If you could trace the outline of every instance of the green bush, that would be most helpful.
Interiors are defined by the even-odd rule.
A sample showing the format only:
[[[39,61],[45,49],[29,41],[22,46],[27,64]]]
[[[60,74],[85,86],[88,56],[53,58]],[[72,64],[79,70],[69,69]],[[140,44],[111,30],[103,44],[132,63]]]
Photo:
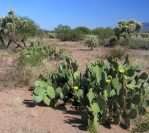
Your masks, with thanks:
[[[58,68],[58,73],[54,73],[50,74],[47,78],[41,76],[40,79],[35,82],[34,98],[37,103],[43,102],[47,105],[50,105],[57,104],[58,100],[58,99],[62,99],[65,101],[69,100],[73,95],[73,83],[74,79],[76,82],[76,84],[78,80],[79,82],[80,73],[78,72],[78,68],[75,62],[73,62],[70,58],[66,58],[65,62],[61,64],[60,65],[59,70]]]
[[[128,39],[134,36],[138,37],[136,36],[138,36],[140,32],[142,27],[141,23],[137,22],[138,21],[131,19],[133,20],[125,21],[127,20],[122,20],[118,22],[118,24],[114,29],[115,35],[119,41],[120,38]]]
[[[67,101],[71,102],[78,108],[83,111],[82,119],[85,119],[88,124],[90,130],[95,132],[97,131],[92,129],[95,128],[97,124],[123,124],[126,128],[130,128],[131,120],[136,118],[138,114],[139,115],[146,115],[146,107],[148,106],[149,82],[148,76],[145,72],[141,73],[142,67],[141,65],[135,66],[131,66],[127,56],[124,62],[120,64],[118,60],[111,57],[107,57],[108,64],[105,64],[101,58],[97,59],[95,63],[92,63],[87,65],[85,73],[81,74],[78,70],[77,64],[70,59],[71,58],[66,58],[65,62],[60,65],[58,71],[49,75],[46,77],[41,76],[40,79],[35,82],[34,98],[37,103],[43,102],[47,105],[57,105],[59,99],[66,103]]]
[[[63,49],[59,49],[59,48],[53,46],[49,46],[42,44],[39,42],[32,42],[30,46],[27,48],[21,50],[19,59],[18,60],[18,64],[22,65],[29,64],[33,66],[40,64],[43,59],[45,58],[49,58],[53,60],[57,60],[62,59],[70,55],[65,51]]]
[[[56,35],[58,39],[60,39],[62,41],[77,41],[81,40],[82,37],[80,32],[76,30],[73,30],[68,26],[59,25],[56,29],[55,27],[55,33],[58,35]]]
[[[138,21],[131,19],[133,20],[125,21],[127,20],[122,20],[118,22],[118,25],[114,28],[113,32],[114,30],[114,37],[111,38],[109,42],[109,46],[118,45],[126,45],[127,47],[129,40],[133,39],[137,39],[137,38],[140,34],[142,26],[141,23],[137,22]]]
[[[93,48],[98,46],[99,42],[98,38],[96,37],[98,36],[92,35],[87,35],[85,39],[85,44],[89,47],[90,47],[92,51],[93,49]]]
[[[140,35],[144,38],[149,38],[149,33],[143,33]]]
[[[132,39],[128,40],[127,45],[125,45],[132,49],[140,49],[149,50],[149,40],[145,39],[137,38],[139,39]]]
[[[22,37],[26,39],[27,38],[31,37],[38,36],[40,32],[40,28],[39,27],[34,21],[27,17],[20,17],[18,18],[22,21],[26,21],[25,20],[27,21],[27,26],[25,27],[21,27],[21,25],[19,29],[18,27],[18,32]]]
[[[23,47],[17,42],[18,40],[22,41],[22,44],[23,42],[25,47],[25,45],[24,38],[19,38],[21,37],[17,35],[21,35],[19,33],[19,29],[23,29],[27,27],[27,22],[28,24],[27,20],[23,20],[23,21],[17,16],[16,15],[14,10],[10,10],[10,12],[9,10],[7,16],[3,17],[0,17],[0,40],[2,43],[2,47],[6,48],[5,39],[7,38],[9,41],[9,45],[11,42],[15,42],[14,43],[18,45],[16,46]],[[9,46],[8,44],[7,47]]]
[[[111,28],[97,28],[93,30],[92,31],[93,34],[98,36],[101,40],[106,40],[104,39],[110,38],[114,36],[114,30]]]
[[[90,29],[86,27],[81,26],[74,29],[74,30],[81,34],[82,35],[87,35],[91,34],[91,30]]]

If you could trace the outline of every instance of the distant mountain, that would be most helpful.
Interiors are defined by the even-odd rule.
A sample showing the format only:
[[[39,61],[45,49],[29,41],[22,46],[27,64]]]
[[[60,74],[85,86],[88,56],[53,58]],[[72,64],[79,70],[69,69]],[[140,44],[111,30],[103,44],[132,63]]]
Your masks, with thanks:
[[[142,23],[143,29],[142,27],[142,32],[147,31],[149,31],[149,22],[146,22]]]

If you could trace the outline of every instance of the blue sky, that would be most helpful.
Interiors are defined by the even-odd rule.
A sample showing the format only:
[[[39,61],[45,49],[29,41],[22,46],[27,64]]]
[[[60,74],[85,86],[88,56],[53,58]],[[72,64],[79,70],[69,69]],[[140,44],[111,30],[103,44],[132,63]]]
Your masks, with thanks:
[[[149,22],[149,0],[0,0],[0,16],[4,16],[6,15],[8,10],[13,8],[17,10],[16,11],[17,15],[22,16],[27,16],[35,21],[41,28],[46,29],[52,29],[58,25],[61,24],[68,25],[74,28],[78,26],[84,26],[94,29],[92,28],[99,27],[114,27],[117,23],[119,20],[124,19],[128,20],[132,18],[133,18],[141,22]]]

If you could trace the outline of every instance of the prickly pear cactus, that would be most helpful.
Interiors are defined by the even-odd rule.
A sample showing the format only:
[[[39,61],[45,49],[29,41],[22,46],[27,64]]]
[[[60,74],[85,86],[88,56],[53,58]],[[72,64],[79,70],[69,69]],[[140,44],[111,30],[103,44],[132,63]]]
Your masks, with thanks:
[[[84,95],[79,90],[81,74],[80,73],[78,70],[78,66],[77,66],[75,61],[74,63],[70,57],[66,58],[64,63],[61,63],[59,67],[58,72],[50,74],[47,79],[42,77],[41,79],[36,81],[35,84],[34,97],[36,102],[38,103],[43,102],[47,105],[51,105],[51,103],[57,105],[58,100],[60,99],[64,102],[68,100],[69,98],[70,100],[73,99],[74,101],[78,101],[74,99],[80,95]],[[46,86],[43,85],[47,84],[46,85]]]
[[[85,111],[85,117],[83,114],[82,118],[89,122],[89,126],[94,127],[98,124],[123,124],[126,128],[130,128],[131,120],[136,118],[139,115],[145,115],[147,111],[145,110],[148,105],[149,84],[149,80],[148,76],[146,72],[141,73],[142,68],[140,65],[136,66],[131,66],[129,61],[128,55],[123,63],[122,63],[117,59],[110,57],[107,58],[108,63],[106,64],[102,58],[98,58],[95,62],[87,65],[85,73],[81,74],[78,70],[76,62],[73,62],[71,58],[66,58],[64,62],[60,66],[57,73],[51,74],[44,82],[48,83],[52,87],[48,87],[50,93],[44,97],[47,93],[47,86],[43,85],[42,84],[42,88],[46,88],[42,90],[37,87],[33,93],[40,95],[36,102],[44,101],[46,104],[52,101],[57,101],[57,99],[62,99],[65,103],[69,98],[69,101],[72,101],[73,105],[80,109],[84,109],[82,110]]]
[[[97,123],[109,123],[118,124],[123,123],[126,128],[130,128],[131,119],[134,119],[138,116],[136,115],[141,114],[140,106],[143,110],[142,112],[146,112],[145,106],[149,106],[146,104],[148,99],[147,98],[149,87],[149,81],[148,76],[145,72],[141,73],[142,67],[138,65],[139,66],[130,66],[130,64],[127,56],[124,62],[125,63],[121,63],[116,59],[108,56],[108,60],[109,64],[107,65],[104,63],[102,59],[98,59],[95,64],[89,64],[83,77],[83,81],[88,79],[88,87],[86,87],[87,91],[87,97],[88,101],[85,106],[88,111],[88,113],[93,122]],[[93,110],[93,104],[97,106]],[[144,114],[146,113],[141,113]],[[95,119],[96,121],[93,120]]]

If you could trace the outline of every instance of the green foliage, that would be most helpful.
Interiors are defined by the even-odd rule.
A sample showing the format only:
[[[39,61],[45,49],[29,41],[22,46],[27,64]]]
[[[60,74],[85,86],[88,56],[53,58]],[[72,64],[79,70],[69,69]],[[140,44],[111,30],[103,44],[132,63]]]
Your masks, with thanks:
[[[47,78],[41,76],[40,79],[35,82],[35,87],[34,94],[35,102],[39,103],[40,102],[44,102],[46,105],[50,105],[52,101],[56,106],[58,99],[64,100],[62,101],[74,100],[74,98],[72,98],[76,95],[73,95],[76,90],[75,91],[74,87],[80,84],[80,74],[78,71],[78,67],[75,62],[74,62],[68,57],[69,58],[65,58],[65,62],[61,64],[60,65],[58,71],[58,72],[50,74]],[[46,96],[46,101],[44,100],[45,98]],[[47,103],[48,101],[48,104]]]
[[[130,39],[125,43],[127,47],[128,45],[128,48],[133,49],[140,49],[149,50],[149,40],[148,39],[138,38],[137,39],[131,38],[133,39]]]
[[[139,66],[130,66],[129,61],[127,56],[124,62],[120,63],[117,58],[112,58],[111,56],[107,58],[108,64],[105,64],[102,58],[97,59],[95,63],[92,63],[87,65],[85,73],[81,74],[77,68],[77,64],[70,59],[71,58],[66,58],[64,63],[60,64],[58,72],[50,74],[47,78],[43,77],[39,80],[49,85],[51,89],[53,97],[47,96],[47,86],[43,89],[42,84],[39,86],[35,86],[34,94],[37,99],[37,103],[44,101],[44,96],[46,96],[46,102],[48,102],[47,97],[52,101],[56,103],[59,99],[65,102],[70,101],[76,106],[85,111],[88,123],[89,129],[93,131],[97,130],[92,130],[98,124],[123,124],[126,128],[130,128],[131,120],[136,118],[138,114],[141,115],[145,115],[148,104],[149,82],[148,76],[145,72],[141,73],[142,67],[138,65]],[[40,94],[35,92],[39,90]]]
[[[97,36],[92,35],[88,35],[87,37],[86,35],[85,43],[87,46],[91,48],[92,51],[93,49],[93,48],[98,46],[98,40]]]
[[[55,27],[55,30],[54,30],[58,39],[60,39],[62,41],[77,41],[81,40],[82,37],[80,32],[77,30],[73,30],[68,26],[59,25],[56,29]]]
[[[56,38],[56,34],[53,32],[47,32],[47,36],[50,38]]]
[[[81,34],[82,35],[88,35],[92,32],[91,31],[90,29],[86,27],[81,26],[74,29],[74,30]]]
[[[143,33],[140,35],[144,38],[149,38],[149,33],[147,32],[148,33]]]
[[[128,46],[128,42],[129,43],[131,39],[136,39],[141,31],[142,26],[141,23],[138,22],[134,20],[125,21],[127,20],[122,20],[120,21],[119,21],[117,26],[114,29],[114,35],[116,35],[112,38],[110,40],[108,45],[121,45],[125,46],[124,45]]]
[[[17,32],[18,34],[18,30],[26,27],[27,25],[28,24],[26,19],[19,19],[21,18],[15,15],[15,11],[13,10],[11,10],[9,11],[7,16],[3,17],[0,18],[0,26],[1,30],[3,30],[5,34],[8,34],[12,32]]]
[[[91,133],[98,133],[94,124],[94,122],[89,119],[88,120],[88,131]]]
[[[27,21],[27,26],[25,27],[21,27],[21,25],[19,29],[18,27],[18,32],[22,37],[26,39],[27,38],[37,36],[39,33],[39,26],[37,26],[37,25],[34,21],[27,17],[19,17],[19,18],[22,22]]]
[[[65,51],[63,49],[59,49],[59,48],[53,46],[49,46],[42,44],[39,42],[32,42],[30,46],[26,48],[21,50],[20,55],[20,57],[18,61],[18,64],[22,65],[29,64],[33,66],[40,64],[43,59],[45,58],[49,58],[53,60],[57,60],[62,59],[70,55]]]
[[[95,35],[96,35],[102,40],[113,37],[114,36],[114,32],[112,28],[97,28],[93,30],[92,29],[92,33]]]
[[[114,28],[115,33],[115,37],[116,36],[118,40],[122,38],[127,39],[132,37],[133,36],[137,36],[138,34],[139,32],[140,34],[141,28],[142,28],[141,23],[134,21],[136,20],[131,20],[127,22],[128,21],[122,20],[120,21],[119,21],[117,26]]]

